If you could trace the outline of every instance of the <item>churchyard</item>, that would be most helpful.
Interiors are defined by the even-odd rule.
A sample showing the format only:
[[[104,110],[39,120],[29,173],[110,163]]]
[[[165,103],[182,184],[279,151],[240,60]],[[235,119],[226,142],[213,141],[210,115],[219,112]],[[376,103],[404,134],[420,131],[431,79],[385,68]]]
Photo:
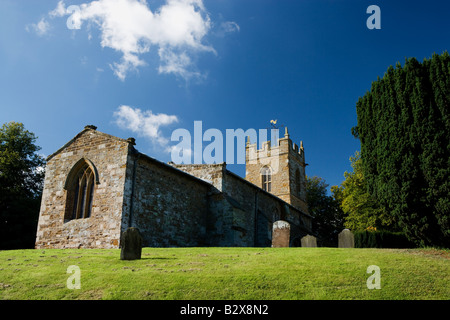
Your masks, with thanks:
[[[260,300],[335,299],[433,299],[450,300],[450,251],[433,249],[379,249],[302,247],[296,248],[143,248],[141,258],[136,260],[121,260],[121,249],[56,249],[12,250],[0,251],[0,300],[61,299],[113,299],[192,300],[241,299]],[[374,270],[373,265],[379,269],[377,274]]]

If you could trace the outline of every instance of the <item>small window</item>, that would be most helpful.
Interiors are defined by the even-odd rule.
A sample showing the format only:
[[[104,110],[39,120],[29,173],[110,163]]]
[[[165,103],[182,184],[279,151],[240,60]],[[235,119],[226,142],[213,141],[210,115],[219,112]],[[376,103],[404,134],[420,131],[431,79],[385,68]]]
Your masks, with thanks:
[[[71,183],[67,189],[68,193],[66,207],[66,220],[88,218],[91,216],[95,185],[94,173],[90,166],[86,163],[81,166],[71,178]]]
[[[271,192],[271,171],[269,167],[263,167],[262,171],[261,169],[262,183],[262,188],[264,191]]]

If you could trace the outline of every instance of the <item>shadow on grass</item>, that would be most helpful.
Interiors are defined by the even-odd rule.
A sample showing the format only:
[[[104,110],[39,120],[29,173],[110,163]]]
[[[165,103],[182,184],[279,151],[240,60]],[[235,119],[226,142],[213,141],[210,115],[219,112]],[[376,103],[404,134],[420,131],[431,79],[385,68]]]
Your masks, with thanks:
[[[145,260],[175,260],[179,258],[171,257],[141,257],[140,259],[136,259],[126,260],[128,259],[122,260],[119,258],[121,261],[128,261]]]

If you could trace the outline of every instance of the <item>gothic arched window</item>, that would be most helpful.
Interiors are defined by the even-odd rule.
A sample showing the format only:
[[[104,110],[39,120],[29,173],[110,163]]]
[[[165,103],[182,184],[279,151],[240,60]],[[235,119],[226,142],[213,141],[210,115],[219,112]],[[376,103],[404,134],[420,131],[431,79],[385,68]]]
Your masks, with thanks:
[[[84,159],[82,159],[74,166],[68,176],[65,187],[67,191],[66,207],[65,216],[65,220],[69,220],[87,218],[91,216],[93,200],[95,188],[95,184],[97,181],[97,177],[95,169],[91,163]]]
[[[262,189],[268,192],[271,192],[271,186],[272,178],[271,169],[268,167],[263,167],[261,171],[262,185]]]

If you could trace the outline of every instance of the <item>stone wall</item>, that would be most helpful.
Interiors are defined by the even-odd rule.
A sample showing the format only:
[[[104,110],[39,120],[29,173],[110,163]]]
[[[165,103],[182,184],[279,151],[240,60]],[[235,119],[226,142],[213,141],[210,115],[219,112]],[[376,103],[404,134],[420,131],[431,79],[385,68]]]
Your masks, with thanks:
[[[140,153],[136,169],[131,226],[139,229],[143,238],[143,245],[154,247],[169,247],[204,246],[206,242],[206,221],[208,206],[208,193],[211,186],[207,183],[175,168],[144,155]]]
[[[182,164],[175,164],[172,162],[168,163],[178,169],[188,173],[200,179],[213,185],[217,191],[222,191],[222,186],[223,174],[226,168],[226,163],[216,164],[192,164],[188,165]]]
[[[211,193],[208,197],[208,213],[206,222],[207,236],[207,245],[220,247],[227,246],[250,246],[247,238],[248,230],[242,226],[242,218],[246,216],[246,213],[240,205],[233,199],[222,193]]]
[[[248,145],[246,149],[246,179],[250,182],[263,189],[262,182],[261,171],[263,167],[268,167],[271,171],[271,190],[270,192],[289,203],[290,198],[289,167],[287,143],[287,139],[278,139],[278,146],[271,146],[270,141],[262,143],[262,149],[257,149],[257,144]]]
[[[224,180],[224,188],[223,192],[234,199],[244,207],[248,215],[242,220],[242,224],[255,229],[251,232],[247,242],[249,246],[270,246],[272,239],[272,226],[274,222],[281,219],[287,221],[291,224],[291,241],[300,237],[311,231],[312,217],[303,213],[272,194],[264,191],[238,176],[228,171]]]
[[[121,139],[96,131],[94,126],[87,126],[83,131],[52,155],[47,158],[46,172],[35,248],[92,248],[96,247],[109,248],[119,248],[125,182],[126,178],[128,156],[130,145],[129,141]],[[95,185],[91,216],[83,219],[65,220],[66,200],[68,193],[64,186],[70,171],[77,162],[84,158],[90,160],[98,173],[98,184]]]
[[[298,150],[298,147],[294,144],[288,158],[289,164],[289,168],[290,194],[290,198],[287,202],[294,206],[298,208],[305,213],[309,213],[306,197],[306,177],[304,157],[304,150],[302,149]],[[297,186],[297,182],[296,173],[298,169],[300,180],[300,184],[301,185]]]
[[[210,190],[208,198],[207,233],[207,246],[271,246],[272,236],[272,227],[274,222],[281,219],[289,221],[292,225],[292,239],[299,239],[311,230],[311,217],[301,212],[294,207],[287,204],[281,199],[270,193],[264,191],[255,185],[226,169],[226,163],[220,164],[198,165],[172,165],[201,179],[213,183],[214,188]]]

